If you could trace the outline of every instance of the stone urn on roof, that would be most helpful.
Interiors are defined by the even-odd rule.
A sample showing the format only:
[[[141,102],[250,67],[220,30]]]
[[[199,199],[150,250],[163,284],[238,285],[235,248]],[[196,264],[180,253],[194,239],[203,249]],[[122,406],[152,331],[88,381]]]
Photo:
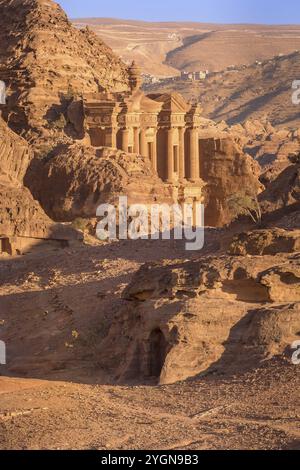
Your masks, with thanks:
[[[132,93],[140,89],[141,86],[143,81],[141,73],[141,68],[137,65],[135,61],[134,60],[128,70],[129,74],[129,85]]]

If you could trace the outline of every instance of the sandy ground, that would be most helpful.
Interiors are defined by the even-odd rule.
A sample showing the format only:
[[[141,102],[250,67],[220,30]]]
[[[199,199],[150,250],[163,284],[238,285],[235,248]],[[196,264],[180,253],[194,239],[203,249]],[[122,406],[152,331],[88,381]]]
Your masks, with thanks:
[[[208,377],[204,379],[170,386],[152,387],[120,387],[57,382],[16,381],[12,379],[1,379],[0,448],[5,449],[152,449],[158,450],[209,449],[300,449],[299,372],[294,366],[274,361],[265,368],[237,377]]]

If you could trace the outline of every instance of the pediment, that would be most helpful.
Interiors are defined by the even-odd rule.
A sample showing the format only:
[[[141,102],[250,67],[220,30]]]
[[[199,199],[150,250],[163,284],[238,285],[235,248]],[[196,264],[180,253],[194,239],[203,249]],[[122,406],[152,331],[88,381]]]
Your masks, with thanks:
[[[128,112],[132,112],[153,113],[159,113],[163,104],[151,99],[147,96],[140,90],[138,90],[124,100],[124,103]]]
[[[155,101],[162,102],[163,104],[163,110],[172,112],[173,113],[185,113],[189,110],[189,106],[181,94],[174,92],[172,93],[168,93],[157,96],[154,97]]]

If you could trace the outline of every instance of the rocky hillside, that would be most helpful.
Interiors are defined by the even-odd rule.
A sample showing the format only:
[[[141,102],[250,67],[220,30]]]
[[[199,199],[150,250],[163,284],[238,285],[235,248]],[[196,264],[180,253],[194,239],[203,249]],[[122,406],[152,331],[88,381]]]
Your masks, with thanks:
[[[250,64],[258,60],[264,60],[281,53],[286,54],[300,48],[299,25],[236,25],[208,24],[196,22],[165,22],[161,23],[105,18],[85,18],[74,20],[74,24],[79,28],[88,25],[120,56],[125,60],[130,62],[134,59],[148,73],[158,76],[177,76],[181,70],[191,71],[208,70],[212,72],[224,70],[227,66],[236,65]]]
[[[209,70],[210,72],[221,71],[232,65],[239,66],[252,63],[257,60],[261,61],[267,59],[279,53],[286,54],[300,48],[299,27],[258,26],[252,25],[245,27],[242,25],[227,25],[222,28],[209,31],[205,33],[185,38],[181,47],[172,51],[167,55],[166,62],[179,70]]]
[[[8,87],[8,108],[5,114],[10,126],[19,133],[28,134],[32,130],[39,134],[47,134],[56,127],[61,128],[62,113],[67,103],[75,96],[87,91],[94,92],[104,89],[119,91],[126,89],[127,83],[127,70],[125,66],[101,40],[92,32],[87,29],[79,30],[72,26],[61,7],[51,0],[0,0],[0,79],[4,80]]]
[[[262,62],[258,62],[248,66],[234,67],[227,70],[209,75],[206,79],[200,82],[193,82],[183,81],[179,79],[174,81],[169,80],[147,87],[148,91],[167,91],[176,90],[186,97],[200,100],[203,105],[205,116],[217,121],[225,120],[230,124],[242,123],[248,119],[254,119],[269,120],[274,126],[293,127],[299,127],[300,123],[299,112],[299,106],[294,105],[292,101],[292,84],[300,75],[300,52],[295,52],[288,55],[279,56]]]
[[[300,195],[300,158],[299,158],[285,168],[273,181],[268,184],[265,191],[261,193],[259,197],[263,211],[267,213],[277,213],[282,216],[291,212],[298,211],[298,225],[299,227]]]
[[[44,212],[37,201],[33,198],[31,193],[23,184],[23,179],[30,161],[32,157],[32,153],[26,141],[11,131],[0,116],[0,236],[7,238],[17,236],[16,237],[58,239],[76,239],[78,235],[72,228],[59,224],[54,224]]]
[[[274,127],[267,121],[250,120],[241,125],[240,124],[229,127],[230,132],[242,147],[244,151],[253,157],[257,162],[261,169],[261,173],[260,180],[266,185],[273,180],[296,159],[300,152],[300,130],[278,129]]]

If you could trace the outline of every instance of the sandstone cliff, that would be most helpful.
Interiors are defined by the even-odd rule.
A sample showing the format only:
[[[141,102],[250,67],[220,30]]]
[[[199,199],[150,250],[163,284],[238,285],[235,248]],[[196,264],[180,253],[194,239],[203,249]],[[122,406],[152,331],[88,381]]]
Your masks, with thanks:
[[[33,163],[25,179],[26,183],[46,211],[54,220],[63,221],[71,221],[78,217],[95,218],[97,207],[102,203],[112,203],[117,202],[117,196],[127,195],[129,204],[133,203],[146,204],[167,202],[172,203],[172,194],[168,188],[160,179],[153,170],[149,159],[114,149],[106,148],[98,149],[78,144],[73,144],[60,147],[47,158]],[[38,182],[35,176],[39,175]]]
[[[60,6],[51,0],[0,0],[0,79],[4,80],[8,87],[8,105],[6,111],[6,118],[13,129],[29,137],[33,130],[35,136],[45,133],[47,127],[50,134],[63,129],[64,115],[67,105],[77,96],[85,92],[96,92],[102,89],[117,91],[127,89],[127,71],[125,66],[95,34],[87,29],[79,30],[72,26]]]
[[[1,180],[5,179],[14,183],[15,185],[22,184],[27,168],[32,158],[32,153],[26,141],[11,131],[3,120],[0,113],[0,170]]]
[[[0,236],[4,238],[19,237],[64,240],[81,238],[81,235],[71,228],[60,224],[54,224],[44,212],[37,201],[34,200],[29,190],[23,186],[23,179],[32,156],[32,154],[26,141],[10,130],[0,116]]]
[[[260,172],[258,164],[248,155],[243,153],[242,149],[236,144],[232,138],[229,137],[225,138],[215,138],[205,139],[200,141],[201,165],[200,173],[202,178],[206,183],[205,190],[205,203],[206,207],[205,216],[205,224],[211,226],[222,226],[232,221],[233,215],[228,204],[228,199],[233,195],[242,191],[255,196],[260,192],[261,188],[258,179]]]
[[[285,216],[291,219],[297,212],[299,218],[300,204],[300,166],[299,155],[297,158],[293,159],[289,166],[286,167],[274,180],[270,182],[265,190],[260,194],[259,198],[262,209],[264,213],[273,214],[274,217]],[[297,228],[297,221],[295,226]]]
[[[300,275],[298,254],[280,255],[278,250],[275,256],[261,256],[235,257],[221,256],[184,262],[147,264],[142,267],[125,290],[123,296],[126,303],[115,319],[107,339],[102,346],[106,354],[106,364],[120,382],[129,381],[158,381],[161,385],[209,373],[235,373],[257,367],[265,360],[283,353],[298,337],[300,325]]]

